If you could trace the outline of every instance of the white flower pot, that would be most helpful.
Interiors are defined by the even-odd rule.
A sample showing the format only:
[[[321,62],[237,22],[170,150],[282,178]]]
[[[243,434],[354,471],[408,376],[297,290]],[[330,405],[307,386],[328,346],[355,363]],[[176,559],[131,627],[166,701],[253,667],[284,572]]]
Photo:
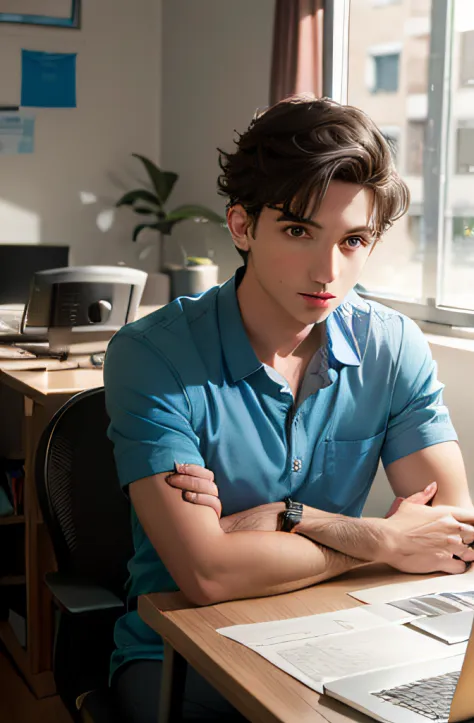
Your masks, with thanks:
[[[218,284],[218,266],[213,263],[208,265],[198,265],[185,267],[174,265],[168,267],[171,279],[171,299],[181,296],[197,296]]]

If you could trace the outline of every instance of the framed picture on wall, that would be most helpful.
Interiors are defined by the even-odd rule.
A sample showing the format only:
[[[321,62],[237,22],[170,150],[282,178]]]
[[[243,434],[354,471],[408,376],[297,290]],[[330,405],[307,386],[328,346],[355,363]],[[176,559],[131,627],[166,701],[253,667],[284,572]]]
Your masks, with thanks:
[[[51,26],[63,28],[80,28],[80,18],[81,0],[0,0],[0,22],[7,23],[20,23],[43,26]]]

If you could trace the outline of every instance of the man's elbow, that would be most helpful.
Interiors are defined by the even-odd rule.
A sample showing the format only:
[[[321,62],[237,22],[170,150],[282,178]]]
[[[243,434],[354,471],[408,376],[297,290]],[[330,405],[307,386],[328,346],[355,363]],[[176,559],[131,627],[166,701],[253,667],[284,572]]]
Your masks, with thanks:
[[[231,597],[219,583],[217,580],[200,578],[195,577],[192,581],[188,579],[181,587],[181,591],[192,604],[199,606],[206,606],[216,604],[231,599]]]

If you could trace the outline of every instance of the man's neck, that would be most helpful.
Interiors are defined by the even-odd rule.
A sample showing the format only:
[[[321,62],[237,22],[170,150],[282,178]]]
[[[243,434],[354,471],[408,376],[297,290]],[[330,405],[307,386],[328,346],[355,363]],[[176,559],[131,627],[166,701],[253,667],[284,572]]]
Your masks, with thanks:
[[[247,271],[244,276],[237,290],[237,296],[243,323],[253,348],[259,360],[273,367],[280,360],[285,360],[290,364],[299,360],[308,360],[321,345],[324,333],[324,324],[304,325],[293,318],[269,296],[257,281],[252,273]]]

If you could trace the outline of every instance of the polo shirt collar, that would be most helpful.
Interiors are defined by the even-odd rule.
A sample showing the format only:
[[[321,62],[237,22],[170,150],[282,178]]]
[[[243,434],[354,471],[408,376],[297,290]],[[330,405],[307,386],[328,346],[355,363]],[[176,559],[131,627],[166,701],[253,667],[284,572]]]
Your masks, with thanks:
[[[222,348],[227,365],[234,383],[252,374],[263,366],[252,347],[244,327],[237,298],[237,288],[244,275],[245,267],[240,267],[232,278],[220,287],[217,300],[218,318]],[[343,366],[360,366],[367,342],[369,317],[368,306],[352,289],[342,303],[327,319],[326,327],[329,355]]]
[[[218,291],[217,304],[218,321],[223,352],[232,380],[235,383],[260,369],[263,365],[257,357],[244,327],[237,297],[237,288],[244,275],[245,267],[240,267],[232,278],[223,284]]]
[[[370,306],[352,289],[347,295],[344,300],[327,319],[327,327],[328,345],[331,356],[344,366],[360,366],[367,344],[370,319]]]

